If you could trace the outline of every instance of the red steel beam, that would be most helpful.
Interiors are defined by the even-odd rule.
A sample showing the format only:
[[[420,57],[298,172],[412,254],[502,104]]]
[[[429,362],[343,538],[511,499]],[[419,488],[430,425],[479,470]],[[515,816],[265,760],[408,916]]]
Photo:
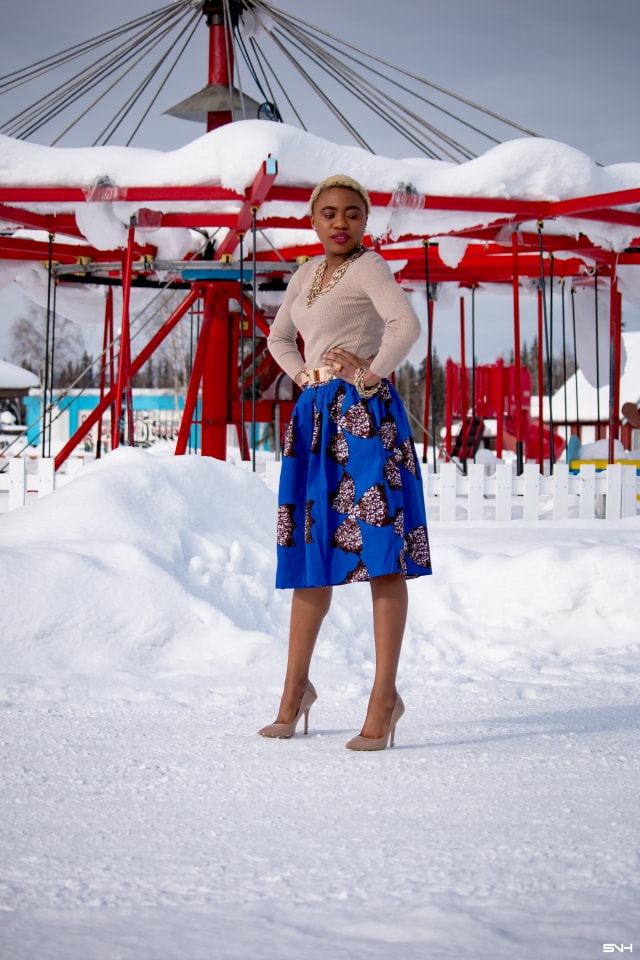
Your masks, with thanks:
[[[83,258],[96,262],[112,262],[121,260],[123,250],[119,249],[109,251],[97,250],[93,247],[85,244],[66,244],[54,240],[53,247],[53,259],[57,262],[67,264],[76,264]],[[47,242],[26,238],[0,237],[0,259],[11,260],[48,261],[49,257],[49,246]],[[156,248],[149,245],[141,246],[134,243],[134,252],[138,257],[154,255]]]
[[[209,38],[208,84],[212,86],[227,87],[232,95],[231,87],[234,71],[234,46],[232,32],[227,26],[221,3],[216,10],[205,4],[203,12],[206,12]],[[207,112],[207,119],[206,128],[208,132],[229,123],[233,122],[233,114],[230,102],[228,109],[221,109]]]
[[[23,208],[0,204],[0,221],[21,227],[40,230],[53,234],[65,234],[75,236],[81,236],[74,216],[69,214],[41,214]]]
[[[577,216],[640,229],[640,215],[628,210],[610,209],[603,204],[628,205],[640,201],[640,188],[562,201],[525,201],[503,198],[427,196],[424,208],[484,212],[494,217],[491,224],[450,231],[450,235],[483,241],[485,246],[481,252],[469,250],[459,267],[451,271],[434,259],[434,267],[439,273],[433,280],[458,280],[462,283],[501,279],[504,269],[500,262],[506,246],[493,242],[505,226],[515,226],[527,219]],[[159,215],[163,226],[206,226],[227,227],[230,231],[216,252],[219,257],[236,249],[241,234],[249,229],[258,208],[263,202],[277,200],[305,204],[300,216],[258,218],[259,227],[298,228],[306,215],[309,188],[275,185],[275,161],[270,158],[262,166],[251,187],[243,194],[216,186],[180,187],[122,187],[114,200],[185,202],[193,203],[237,200],[241,205],[237,211],[169,211]],[[75,187],[0,187],[0,197],[14,202],[91,202],[86,188]],[[74,218],[68,213],[42,214],[5,204],[0,210],[0,219],[49,232],[63,230],[77,234]],[[585,237],[568,237],[545,233],[543,242],[547,252],[569,251],[581,255],[601,265],[610,263],[613,255],[595,246]],[[17,260],[48,260],[49,244],[28,238],[0,238],[0,257]],[[89,245],[55,242],[54,257],[60,263],[74,264],[82,257],[97,262],[119,259],[119,251],[98,251]],[[402,248],[376,243],[376,249],[389,261],[422,259],[421,248]],[[537,275],[537,266],[527,267],[526,248],[539,253],[538,237],[519,231],[518,240],[522,254],[522,271],[529,276]],[[318,255],[322,252],[318,244],[281,249],[280,256],[285,260]],[[370,195],[375,206],[388,206],[392,198],[390,194],[375,192]],[[634,250],[619,255],[619,262],[640,264],[640,255]],[[154,256],[155,247],[135,247],[137,256]],[[257,253],[257,260],[272,261],[278,259],[273,251]],[[561,268],[564,275],[572,275],[573,266]],[[404,268],[403,275],[416,274],[415,269]],[[423,238],[407,236],[399,241]]]
[[[640,187],[606,193],[557,201],[535,200],[524,200],[516,198],[427,195],[424,199],[424,209],[518,215],[533,219],[545,219],[562,216],[579,216],[587,212],[601,211],[605,213],[613,208],[640,203]],[[247,195],[217,185],[171,186],[133,186],[116,186],[117,194],[113,202],[162,201],[209,201],[234,199],[245,203]],[[0,187],[0,203],[41,203],[90,202],[91,189],[91,185],[85,187],[23,186]],[[308,188],[285,186],[273,186],[273,180],[261,200],[307,203],[310,193]],[[393,197],[391,193],[370,192],[372,206],[389,207]]]
[[[165,202],[182,201],[182,202],[244,200],[245,196],[225,187],[209,185],[207,186],[134,186],[116,187],[117,195],[109,202],[134,202],[152,200]],[[91,202],[91,186],[83,187],[77,186],[71,187],[45,186],[27,187],[23,186],[9,187],[0,187],[0,203],[74,203]],[[101,199],[97,193],[94,199]]]
[[[437,243],[430,243],[430,261],[436,269],[450,270],[454,272],[458,269],[469,267],[480,268],[485,264],[492,264],[498,268],[511,264],[510,247],[503,245],[469,245],[458,267],[447,267],[439,257]],[[420,247],[410,247],[387,249],[381,247],[378,251],[388,262],[407,260],[410,265],[421,264],[423,260],[422,251]],[[519,250],[523,264],[539,265],[539,252],[532,249],[523,249],[519,244]],[[569,259],[557,257],[555,263],[561,270],[563,265],[567,263],[584,265],[581,257],[585,251],[581,250]],[[611,263],[615,258],[609,253],[592,247],[588,248],[589,255],[597,253],[603,256],[605,263]]]
[[[173,313],[163,324],[132,362],[130,368],[130,374],[132,378],[136,375],[196,300],[202,296],[203,288],[199,285],[194,285],[186,297]],[[116,397],[118,384],[114,384],[99,403],[86,418],[73,436],[56,456],[54,462],[54,469],[58,470],[78,444],[89,432],[93,426],[113,403]]]
[[[511,247],[512,269],[513,326],[514,332],[514,375],[515,379],[514,388],[517,399],[515,417],[516,457],[518,474],[523,473],[524,455],[524,429],[522,405],[520,398],[522,397],[521,352],[520,292],[520,264],[518,240],[517,234],[513,234]]]
[[[160,214],[162,226],[199,226],[228,227],[230,231],[218,250],[217,256],[234,251],[238,243],[238,234],[246,232],[251,225],[254,212],[266,199],[305,203],[305,211],[299,216],[258,218],[259,227],[298,228],[307,215],[306,206],[309,191],[305,188],[277,186],[274,182],[276,173],[266,173],[266,163],[276,163],[271,160],[264,162],[250,189],[243,194],[225,188],[213,186],[163,187],[122,187],[113,201],[194,203],[236,200],[241,204],[240,211],[222,212],[213,210],[189,211],[169,211]],[[513,226],[529,219],[545,219],[576,216],[640,229],[640,215],[631,211],[607,208],[604,204],[625,205],[640,202],[640,188],[560,201],[527,201],[503,198],[427,196],[424,201],[426,210],[450,210],[490,213],[493,222],[451,231],[452,236],[467,236],[483,240],[493,237],[503,226]],[[73,217],[68,214],[39,214],[16,207],[16,203],[38,203],[91,202],[88,189],[78,187],[46,187],[0,187],[0,219],[55,233],[65,231],[71,235],[80,235]],[[58,247],[61,252],[58,258],[70,263],[77,256],[91,256],[91,251],[82,248],[66,251]],[[375,192],[371,194],[374,205],[388,206],[392,198],[391,194]],[[24,251],[17,240],[8,243],[16,252],[7,256],[16,259],[25,259]],[[565,245],[567,241],[557,237],[551,240],[544,237],[549,250]],[[2,250],[7,251],[6,240]]]
[[[252,225],[254,214],[268,196],[277,175],[277,163],[273,158],[264,161],[249,190],[237,217],[235,225],[230,228],[229,232],[216,250],[216,259],[220,259],[224,255],[232,254],[239,244],[240,235],[246,233]]]
[[[603,208],[611,208],[640,203],[640,187],[581,197],[549,202],[549,216],[557,217],[562,216],[569,216],[578,217],[589,211],[597,211]]]
[[[619,437],[620,427],[620,392],[621,358],[622,316],[622,299],[618,290],[617,277],[614,271],[610,286],[610,365],[609,390],[608,463],[614,463],[615,455],[615,440]]]
[[[130,324],[130,314],[129,310],[133,262],[135,224],[133,217],[128,229],[128,241],[123,266],[122,291],[122,307],[119,343],[119,353],[117,387],[115,406],[115,430],[112,436],[112,449],[116,449],[119,445],[120,439],[120,426],[122,406],[125,403],[127,418],[127,435],[129,447],[134,445],[134,432],[132,390]]]
[[[640,230],[640,215],[634,212],[614,209],[599,209],[576,214],[572,214],[571,217],[582,220],[590,220],[603,222],[614,225],[631,226]]]
[[[274,418],[274,413],[275,407],[279,405],[281,409],[281,414],[283,421],[291,416],[294,405],[294,401],[257,400],[255,404],[255,422],[272,422]],[[231,408],[230,412],[233,423],[251,423],[254,406],[252,400],[234,400],[231,404]]]
[[[486,261],[473,264],[461,264],[454,268],[435,262],[429,266],[430,282],[456,282],[462,284],[481,284],[485,282],[512,283],[512,264],[502,258],[500,262],[492,262],[490,257]],[[569,260],[554,260],[554,276],[579,277],[584,267],[583,261],[575,257]],[[407,283],[425,282],[424,268],[418,263],[409,263],[395,273],[396,280]],[[519,270],[521,277],[536,278],[540,276],[540,261],[532,257],[525,258],[520,255]],[[610,272],[607,264],[598,268],[600,275],[605,276]],[[550,274],[548,261],[545,265],[545,275]]]

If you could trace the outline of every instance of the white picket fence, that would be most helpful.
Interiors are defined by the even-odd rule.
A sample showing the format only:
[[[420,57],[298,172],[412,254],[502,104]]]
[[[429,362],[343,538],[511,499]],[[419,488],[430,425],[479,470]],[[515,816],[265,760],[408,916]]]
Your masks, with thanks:
[[[0,460],[3,467],[0,477],[0,513],[11,511],[24,505],[29,500],[47,495],[74,478],[84,465],[82,458],[74,458],[67,461],[64,472],[60,471],[56,473],[53,458],[40,457],[36,459],[17,457]]]
[[[483,464],[468,464],[468,475],[462,475],[454,463],[442,464],[439,474],[428,473],[425,481],[431,520],[435,519],[433,507],[438,506],[437,518],[444,521],[464,520],[471,521],[495,520],[502,522],[517,520],[531,521],[576,519],[583,520],[605,519],[613,521],[635,516],[640,510],[640,482],[635,466],[611,464],[598,472],[593,464],[582,464],[579,474],[571,473],[567,463],[555,464],[553,475],[540,475],[538,464],[526,464],[522,475],[517,475],[510,464],[498,464],[494,473],[488,475]]]
[[[555,464],[553,475],[540,475],[538,464],[525,464],[523,475],[517,475],[512,464],[498,464],[490,474],[484,464],[469,464],[466,476],[455,463],[440,464],[438,473],[422,471],[427,501],[429,520],[454,521],[488,521],[509,522],[519,520],[534,522],[548,520],[618,520],[636,516],[640,511],[640,480],[633,465],[609,464],[605,470],[597,470],[593,464],[582,464],[579,475],[571,473],[567,463]],[[280,463],[266,463],[266,481],[273,490],[277,489]]]
[[[523,474],[517,476],[511,464],[498,464],[491,474],[483,464],[468,464],[468,472],[465,476],[454,463],[441,464],[438,472],[424,471],[423,475],[430,521],[500,521],[622,520],[640,514],[640,480],[633,465],[609,464],[605,470],[597,470],[593,464],[583,464],[578,475],[570,473],[567,463],[555,464],[553,475],[541,475],[536,464],[525,465]],[[53,458],[38,458],[35,464],[17,456],[5,462],[5,468],[0,474],[0,514],[21,507],[31,499],[44,496],[73,479],[84,464],[81,459],[67,461],[66,472],[55,472]],[[280,463],[275,461],[257,465],[270,489],[277,489]]]

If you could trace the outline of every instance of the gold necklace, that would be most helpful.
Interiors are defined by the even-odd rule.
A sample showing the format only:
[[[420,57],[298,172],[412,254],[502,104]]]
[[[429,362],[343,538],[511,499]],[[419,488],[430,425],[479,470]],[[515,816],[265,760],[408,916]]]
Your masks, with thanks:
[[[322,289],[322,283],[327,267],[327,260],[326,258],[318,265],[308,292],[307,301],[307,306],[310,307],[320,296],[333,288],[344,274],[350,263],[359,258],[367,249],[361,243],[348,258],[340,265],[335,269],[327,285]]]

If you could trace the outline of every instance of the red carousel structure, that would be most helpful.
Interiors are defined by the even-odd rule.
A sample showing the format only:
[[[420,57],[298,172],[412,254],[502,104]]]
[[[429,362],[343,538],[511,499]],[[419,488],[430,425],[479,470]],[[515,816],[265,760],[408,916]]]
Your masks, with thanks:
[[[51,285],[93,283],[105,286],[104,344],[100,370],[100,398],[95,409],[54,458],[57,470],[94,427],[110,422],[110,447],[133,442],[132,381],[183,318],[197,311],[199,330],[175,454],[186,453],[194,427],[198,428],[201,454],[222,459],[227,455],[227,427],[235,427],[243,458],[252,457],[248,431],[258,423],[285,423],[294,400],[267,399],[262,395],[277,375],[265,346],[271,316],[257,305],[256,291],[263,286],[282,289],[300,261],[321,252],[319,246],[292,243],[273,249],[257,249],[256,234],[269,229],[298,232],[308,227],[303,210],[309,196],[309,186],[278,183],[278,157],[266,156],[247,189],[239,192],[220,186],[121,186],[97,182],[89,192],[84,186],[0,185],[0,257],[7,261],[36,261],[47,266]],[[513,308],[513,366],[493,378],[466,364],[464,300],[460,299],[461,363],[449,368],[447,420],[462,422],[457,451],[449,428],[444,452],[450,457],[472,454],[478,419],[490,415],[505,419],[520,471],[525,458],[557,454],[556,445],[533,429],[525,398],[532,388],[521,362],[520,301],[523,283],[538,284],[539,371],[545,368],[546,307],[549,284],[560,281],[570,288],[595,282],[609,291],[610,401],[606,425],[611,461],[620,426],[620,351],[623,306],[616,275],[620,265],[640,265],[640,187],[560,201],[429,195],[418,200],[426,211],[477,213],[477,225],[437,233],[462,239],[468,244],[460,263],[451,268],[439,254],[438,238],[412,233],[390,239],[369,236],[365,241],[394,265],[399,284],[427,291],[428,317],[427,383],[424,416],[424,447],[426,455],[431,409],[431,360],[438,284],[474,290],[486,283],[499,283],[511,289]],[[247,0],[207,0],[198,4],[175,4],[156,15],[163,22],[179,6],[189,15],[189,30],[204,14],[209,36],[208,85],[173,109],[174,115],[206,122],[208,132],[233,121],[239,109],[277,120],[281,117],[272,97],[257,102],[233,86],[236,51],[247,51],[239,26],[243,15],[262,10],[284,22],[272,4]],[[124,249],[98,250],[87,241],[72,211],[81,204],[126,202],[134,207]],[[180,291],[181,302],[142,348],[134,353],[131,334],[131,296],[136,287],[164,286]],[[156,247],[140,242],[144,229],[186,227],[214,238],[201,253],[179,261],[159,261]],[[614,252],[589,240],[580,230],[581,221],[596,221],[603,226],[624,226],[638,237],[624,252]],[[403,197],[374,191],[370,193],[373,210],[404,202]],[[122,315],[116,319],[110,291],[114,285],[122,286]],[[288,213],[275,216],[263,210],[275,201]],[[421,148],[433,155],[433,127]],[[34,232],[33,239],[13,235],[21,227]],[[562,234],[546,228],[560,219],[565,227]]]

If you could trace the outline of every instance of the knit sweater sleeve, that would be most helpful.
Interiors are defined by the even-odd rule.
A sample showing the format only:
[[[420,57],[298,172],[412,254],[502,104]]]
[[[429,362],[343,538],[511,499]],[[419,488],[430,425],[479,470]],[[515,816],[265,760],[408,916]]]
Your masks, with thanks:
[[[302,285],[301,275],[305,268],[299,268],[288,283],[284,299],[276,314],[268,335],[268,350],[281,368],[293,379],[299,373],[305,369],[305,362],[298,348],[297,336],[298,332],[291,317],[291,306],[300,292]]]
[[[399,285],[385,260],[381,256],[370,257],[366,273],[367,292],[374,308],[384,322],[384,331],[379,349],[370,365],[371,372],[378,376],[387,377],[405,360],[412,347],[419,337],[421,330],[420,322],[406,294]]]

